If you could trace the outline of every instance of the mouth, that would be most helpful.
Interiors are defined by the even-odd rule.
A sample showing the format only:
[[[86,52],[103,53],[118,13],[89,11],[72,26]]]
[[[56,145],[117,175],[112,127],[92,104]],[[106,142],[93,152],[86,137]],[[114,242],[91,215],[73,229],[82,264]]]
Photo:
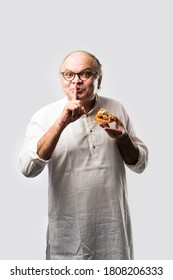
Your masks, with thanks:
[[[83,89],[81,88],[77,88],[77,93],[82,93],[83,91]]]
[[[84,89],[79,87],[77,88],[72,89],[72,92],[81,93],[82,93]]]

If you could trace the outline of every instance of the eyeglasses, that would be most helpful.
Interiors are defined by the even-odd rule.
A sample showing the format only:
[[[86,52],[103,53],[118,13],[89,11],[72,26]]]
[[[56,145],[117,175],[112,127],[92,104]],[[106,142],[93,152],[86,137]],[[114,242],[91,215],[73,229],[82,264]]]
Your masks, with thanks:
[[[72,81],[75,78],[76,74],[79,78],[80,79],[83,81],[87,80],[88,79],[92,76],[98,73],[90,71],[86,70],[88,71],[83,71],[79,73],[75,73],[71,71],[69,71],[61,72],[61,75],[62,73],[64,79],[68,81]]]

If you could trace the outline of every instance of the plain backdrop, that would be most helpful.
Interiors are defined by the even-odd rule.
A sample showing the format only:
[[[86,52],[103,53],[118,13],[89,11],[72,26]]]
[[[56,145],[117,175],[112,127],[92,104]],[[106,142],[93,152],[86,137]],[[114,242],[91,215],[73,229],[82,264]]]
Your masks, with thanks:
[[[173,137],[172,128],[173,112],[172,108],[173,78],[173,2],[165,0],[124,0],[120,1],[112,0],[90,0],[86,1],[74,0],[59,1],[55,0],[0,0],[0,92],[1,96],[0,123],[0,153],[1,157],[0,164],[1,179],[0,190],[0,259],[29,259],[38,260],[45,259],[46,234],[47,222],[47,168],[36,178],[25,178],[19,170],[18,157],[23,144],[26,127],[31,117],[35,111],[47,104],[63,97],[58,77],[59,67],[62,60],[70,51],[81,49],[91,52],[97,56],[103,65],[103,82],[100,94],[117,99],[123,103],[131,118],[138,136],[145,142],[149,149],[149,165],[142,175],[137,174],[127,170],[129,201],[131,211],[134,241],[135,259],[173,259],[173,222],[172,218],[173,208],[173,186],[172,179]]]

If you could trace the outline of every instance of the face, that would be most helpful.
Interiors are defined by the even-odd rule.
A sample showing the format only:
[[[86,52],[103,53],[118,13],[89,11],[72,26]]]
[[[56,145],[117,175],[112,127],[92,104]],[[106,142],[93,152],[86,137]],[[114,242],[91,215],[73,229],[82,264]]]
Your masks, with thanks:
[[[61,81],[62,87],[64,92],[68,98],[70,100],[74,99],[74,95],[75,93],[77,99],[82,101],[82,103],[86,103],[89,102],[94,99],[95,96],[97,92],[101,82],[101,76],[99,79],[96,74],[92,74],[87,80],[81,80],[79,76],[75,75],[74,79],[70,81],[65,80],[61,74]],[[88,71],[95,72],[96,70],[94,66],[92,58],[88,55],[84,53],[76,52],[78,53],[74,53],[67,57],[61,67],[61,72],[68,71],[66,70],[71,71],[75,73],[79,73],[87,70]]]

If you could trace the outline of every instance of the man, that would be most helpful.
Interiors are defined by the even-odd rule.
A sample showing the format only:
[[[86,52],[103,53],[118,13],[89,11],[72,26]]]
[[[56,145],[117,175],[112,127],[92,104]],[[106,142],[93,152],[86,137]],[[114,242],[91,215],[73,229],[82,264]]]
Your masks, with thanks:
[[[63,61],[60,71],[60,77],[63,91],[66,97],[39,110],[32,118],[28,126],[24,145],[20,157],[21,172],[28,177],[33,177],[39,174],[48,164],[49,176],[49,216],[47,236],[47,259],[77,259],[81,260],[94,259],[133,259],[133,245],[130,216],[127,197],[125,166],[140,174],[145,169],[148,159],[147,146],[136,136],[131,121],[124,108],[118,101],[98,95],[102,79],[102,71],[100,61],[93,55],[84,51],[73,51]],[[93,122],[94,117],[101,106],[116,116],[117,120],[113,127],[108,125],[98,125]]]

